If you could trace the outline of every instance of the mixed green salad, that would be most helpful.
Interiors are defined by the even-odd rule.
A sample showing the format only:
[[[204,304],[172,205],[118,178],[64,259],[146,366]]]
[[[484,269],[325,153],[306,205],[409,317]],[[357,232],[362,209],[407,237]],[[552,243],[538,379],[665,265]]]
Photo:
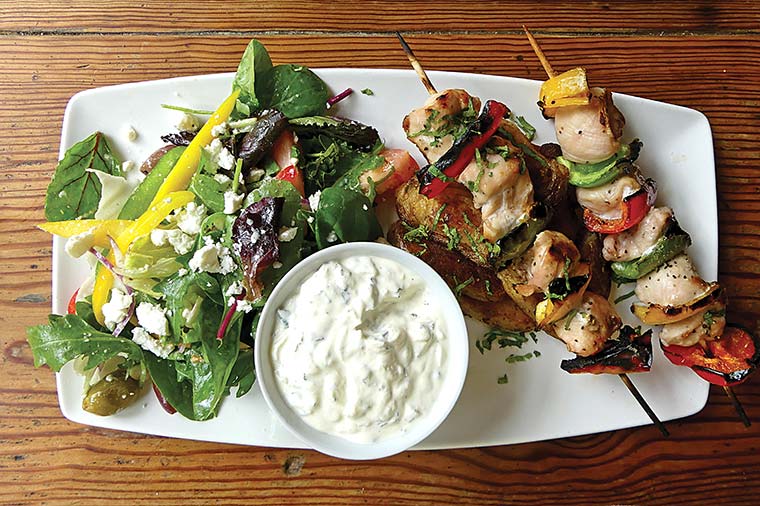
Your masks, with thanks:
[[[265,46],[254,40],[247,46],[234,78],[230,96],[203,123],[201,114],[186,114],[177,131],[162,137],[165,144],[137,170],[119,160],[106,136],[98,131],[70,148],[57,166],[46,196],[44,230],[67,238],[66,251],[72,256],[90,259],[93,274],[72,297],[67,315],[50,315],[49,323],[28,329],[28,338],[37,366],[46,365],[57,372],[69,361],[86,377],[83,409],[99,415],[110,415],[130,404],[151,386],[164,408],[193,420],[207,420],[217,415],[222,399],[233,391],[240,398],[254,385],[253,341],[260,311],[273,287],[293,265],[316,250],[341,242],[374,240],[383,234],[372,207],[377,193],[388,190],[388,181],[398,178],[399,150],[385,150],[375,128],[328,114],[331,105],[350,91],[332,97],[326,83],[308,68],[292,64],[273,65]]]

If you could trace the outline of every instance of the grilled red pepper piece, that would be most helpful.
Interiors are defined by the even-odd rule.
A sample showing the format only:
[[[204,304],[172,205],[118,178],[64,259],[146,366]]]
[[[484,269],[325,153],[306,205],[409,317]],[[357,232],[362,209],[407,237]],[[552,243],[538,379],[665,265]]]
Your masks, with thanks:
[[[76,301],[79,289],[77,289],[72,295],[68,303],[67,309],[67,313],[70,314],[76,314]]]
[[[650,370],[652,361],[651,330],[641,333],[640,329],[635,329],[626,325],[620,329],[618,338],[607,342],[605,348],[595,355],[588,357],[579,357],[568,360],[563,360],[560,365],[563,370],[572,374],[584,373],[599,374],[616,374],[646,372]]]
[[[656,198],[657,190],[655,181],[651,179],[647,179],[642,182],[640,189],[634,193],[624,198],[622,204],[622,213],[620,218],[609,220],[601,218],[596,215],[588,209],[584,209],[583,217],[584,223],[587,229],[593,232],[608,234],[618,233],[626,230],[638,224],[646,215],[654,203]]]
[[[492,100],[488,100],[477,119],[469,125],[462,136],[456,139],[449,150],[435,162],[424,167],[416,173],[421,185],[420,193],[432,199],[440,194],[448,185],[452,181],[463,172],[475,155],[475,151],[483,147],[497,131],[502,119],[509,115],[509,109],[505,104]]]
[[[661,346],[665,355],[675,365],[688,366],[699,376],[710,383],[721,386],[731,386],[739,384],[746,380],[750,375],[760,364],[760,341],[746,329],[734,326],[727,326],[721,338],[706,343],[704,347],[699,344],[687,347],[675,345],[667,346]]]

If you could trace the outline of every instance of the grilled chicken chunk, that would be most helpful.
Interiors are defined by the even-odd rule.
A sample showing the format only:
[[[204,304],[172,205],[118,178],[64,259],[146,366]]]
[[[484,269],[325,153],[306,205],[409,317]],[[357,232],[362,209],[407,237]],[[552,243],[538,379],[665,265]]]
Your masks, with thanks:
[[[536,326],[532,318],[519,309],[512,299],[507,296],[499,280],[491,269],[479,266],[466,258],[455,250],[450,250],[444,245],[428,237],[412,239],[408,229],[403,226],[402,222],[398,221],[391,226],[387,238],[390,243],[419,257],[434,268],[454,290],[458,287],[460,292],[458,299],[465,314],[483,322],[508,330],[522,331],[533,330]]]
[[[584,164],[600,162],[610,157],[617,152],[620,147],[620,139],[625,122],[624,118],[617,108],[613,105],[611,93],[599,88],[591,88],[592,97],[589,104],[581,106],[571,106],[558,108],[555,117],[555,129],[558,142],[562,148],[563,157],[571,161]]]
[[[703,340],[712,340],[721,336],[725,328],[726,320],[722,314],[715,314],[715,312],[702,311],[690,317],[678,322],[665,325],[661,328],[659,336],[661,341],[667,346],[671,345],[690,346],[694,345]]]
[[[622,214],[622,201],[625,197],[634,193],[639,190],[641,186],[636,179],[627,175],[625,175],[613,181],[602,186],[591,188],[576,188],[576,195],[578,203],[584,208],[589,210],[600,218],[611,220],[620,218]]]
[[[662,265],[650,273],[638,279],[634,293],[641,302],[649,304],[657,304],[665,306],[681,306],[704,294],[710,285],[697,274],[689,257],[685,254],[681,254]]]
[[[667,207],[657,207],[651,209],[641,222],[630,229],[620,233],[607,235],[604,240],[603,257],[608,261],[629,261],[640,257],[659,240],[673,217],[673,211]]]
[[[621,321],[614,308],[607,299],[589,291],[584,294],[582,304],[573,312],[553,326],[555,336],[566,343],[568,350],[580,356],[585,357],[593,355],[602,350],[604,344],[621,325]]]
[[[402,125],[409,139],[419,148],[426,160],[433,162],[439,159],[452,145],[456,137],[464,131],[464,122],[474,120],[480,109],[481,103],[479,99],[468,94],[464,89],[448,89],[428,97],[423,107],[412,111],[404,118]]]
[[[521,257],[520,261],[525,263],[527,276],[526,282],[515,287],[519,294],[527,297],[535,293],[542,293],[547,291],[550,283],[555,279],[564,275],[579,261],[580,254],[575,244],[563,234],[553,231],[543,231],[537,235],[534,243],[528,251]]]

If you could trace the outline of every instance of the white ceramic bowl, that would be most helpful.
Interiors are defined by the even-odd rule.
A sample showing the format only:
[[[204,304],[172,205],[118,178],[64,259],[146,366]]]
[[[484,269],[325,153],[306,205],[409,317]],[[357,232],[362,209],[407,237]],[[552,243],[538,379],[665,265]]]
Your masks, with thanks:
[[[411,254],[392,246],[378,243],[361,242],[337,245],[317,252],[296,265],[276,286],[263,309],[256,333],[255,348],[255,363],[258,383],[268,405],[277,418],[296,436],[309,446],[325,454],[348,459],[374,459],[393,455],[414,446],[432,433],[447,417],[457,400],[464,384],[467,369],[469,344],[464,318],[456,298],[444,281],[432,268]],[[447,366],[438,397],[432,405],[431,410],[413,425],[410,430],[375,443],[358,443],[323,432],[308,425],[287,403],[278,389],[271,361],[271,348],[273,328],[277,310],[298,288],[306,277],[313,273],[326,262],[344,259],[356,256],[374,256],[397,262],[421,278],[435,298],[434,303],[440,308],[447,337]]]

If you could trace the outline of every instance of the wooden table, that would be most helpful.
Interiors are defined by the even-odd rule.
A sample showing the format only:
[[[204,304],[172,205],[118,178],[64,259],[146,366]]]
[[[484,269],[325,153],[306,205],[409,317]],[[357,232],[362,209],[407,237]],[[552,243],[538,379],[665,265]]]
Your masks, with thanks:
[[[585,64],[597,81],[620,92],[695,108],[707,114],[714,131],[720,217],[720,280],[731,294],[730,319],[758,330],[760,270],[760,9],[755,2],[732,1],[591,3],[567,2],[474,2],[447,0],[436,2],[237,2],[111,1],[107,6],[94,1],[5,0],[0,7],[0,262],[2,277],[0,284],[0,503],[5,504],[222,504],[582,504],[759,503],[760,488],[760,374],[735,389],[756,424],[743,428],[722,391],[713,386],[709,403],[700,414],[668,424],[673,436],[664,440],[653,426],[531,444],[454,451],[408,452],[381,461],[361,463],[336,460],[311,451],[293,451],[174,440],[84,427],[64,420],[58,407],[53,373],[33,368],[24,328],[44,321],[50,307],[50,237],[33,226],[43,220],[43,194],[56,162],[63,111],[68,98],[79,90],[118,83],[233,70],[247,41],[254,36],[266,44],[276,62],[298,62],[315,67],[408,67],[392,32],[402,30],[428,68],[542,79],[543,73],[519,28],[523,23],[532,28],[556,68]]]

